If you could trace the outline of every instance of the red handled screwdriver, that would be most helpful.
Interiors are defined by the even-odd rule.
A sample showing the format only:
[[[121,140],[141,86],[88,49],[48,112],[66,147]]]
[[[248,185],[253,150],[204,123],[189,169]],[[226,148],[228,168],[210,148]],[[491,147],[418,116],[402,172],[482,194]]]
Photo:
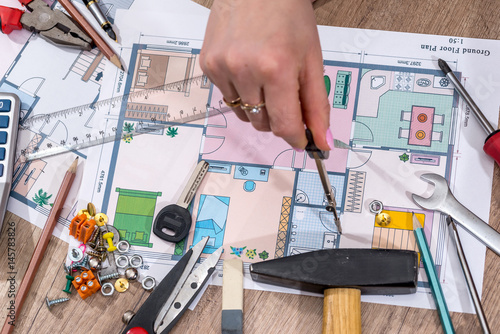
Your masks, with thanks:
[[[488,135],[485,141],[483,148],[484,152],[490,156],[500,165],[500,130],[496,130],[488,121],[484,115],[457,78],[452,71],[446,62],[442,59],[438,59],[438,64],[440,68],[446,75],[454,85],[459,94],[466,102],[471,109],[485,131]]]

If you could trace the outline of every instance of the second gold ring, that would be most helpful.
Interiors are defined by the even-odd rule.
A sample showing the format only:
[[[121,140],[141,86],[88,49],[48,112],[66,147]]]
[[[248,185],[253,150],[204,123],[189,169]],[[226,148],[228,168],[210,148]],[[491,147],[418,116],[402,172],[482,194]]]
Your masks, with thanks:
[[[227,101],[223,96],[223,101],[224,101],[226,105],[232,108],[240,106],[241,102],[241,100],[239,96],[236,100]]]
[[[255,105],[243,103],[241,105],[241,109],[245,111],[247,111],[254,114],[258,114],[263,107],[265,107],[265,102],[258,103],[260,104]]]

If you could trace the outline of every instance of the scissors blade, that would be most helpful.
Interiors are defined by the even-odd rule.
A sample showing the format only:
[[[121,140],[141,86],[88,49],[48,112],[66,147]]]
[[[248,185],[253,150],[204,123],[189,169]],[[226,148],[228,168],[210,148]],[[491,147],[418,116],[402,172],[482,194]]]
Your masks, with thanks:
[[[191,271],[198,259],[202,251],[208,240],[208,237],[201,240],[199,243],[189,250],[185,254],[169,272],[158,285],[151,294],[141,306],[134,316],[122,332],[122,334],[126,334],[132,328],[138,327],[142,328],[148,333],[154,333],[154,322],[159,311],[163,306],[168,298],[172,295],[177,287],[177,283],[182,282],[179,284],[181,287],[186,277]],[[184,280],[180,279],[184,276]]]
[[[192,252],[193,252],[183,272],[178,281],[177,281],[173,290],[166,302],[164,303],[155,320],[154,325],[154,329],[157,334],[159,328],[164,321],[163,320],[174,300],[178,295],[184,283],[188,277],[202,253],[204,248],[209,240],[209,237],[205,237],[199,242],[191,248]]]
[[[197,268],[189,276],[182,287],[176,299],[173,301],[172,306],[168,311],[163,321],[162,325],[157,328],[156,333],[164,334],[169,332],[180,318],[187,308],[203,287],[208,279],[213,273],[223,251],[223,247],[221,247],[213,253]]]

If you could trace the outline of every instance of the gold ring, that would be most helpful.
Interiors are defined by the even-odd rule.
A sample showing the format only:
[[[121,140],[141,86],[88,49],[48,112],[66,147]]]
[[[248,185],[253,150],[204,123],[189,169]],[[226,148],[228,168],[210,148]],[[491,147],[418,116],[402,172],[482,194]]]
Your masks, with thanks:
[[[243,103],[241,105],[241,109],[245,111],[249,111],[249,112],[254,114],[258,114],[263,107],[265,107],[265,102],[261,102],[260,104],[254,105]]]
[[[223,97],[223,101],[224,101],[226,105],[232,108],[240,106],[241,102],[241,98],[239,97],[236,99],[229,102]]]

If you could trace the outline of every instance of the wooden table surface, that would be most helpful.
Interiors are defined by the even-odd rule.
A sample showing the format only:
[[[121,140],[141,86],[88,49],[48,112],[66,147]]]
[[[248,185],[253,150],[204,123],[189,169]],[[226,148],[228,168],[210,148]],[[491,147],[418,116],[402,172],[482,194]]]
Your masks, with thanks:
[[[367,1],[363,0],[338,1],[318,0],[315,5],[318,24],[454,36],[495,39],[500,39],[500,4],[494,0],[477,1],[469,0],[457,1],[445,0],[441,1],[425,0],[414,1],[378,0]],[[99,294],[83,300],[73,292],[69,302],[54,306],[50,312],[45,304],[45,297],[52,299],[66,295],[61,290],[65,288],[66,280],[62,268],[67,252],[67,244],[53,237],[20,316],[17,320],[15,333],[119,333],[123,328],[120,318],[126,310],[138,308],[149,295],[136,283],[127,292],[107,298]],[[321,333],[322,319],[322,298],[248,290],[244,294],[244,333]],[[442,333],[437,311],[430,310],[362,303],[362,326],[365,333]],[[220,333],[221,304],[222,296],[221,288],[210,286],[194,311],[187,311],[171,333]],[[487,254],[482,303],[491,328],[495,333],[500,325],[500,259],[489,250]],[[25,271],[42,230],[8,212],[5,223],[12,222],[16,225],[15,265],[17,285]],[[0,322],[2,326],[8,313],[8,264],[6,223],[0,237]],[[475,315],[452,313],[452,319],[457,333],[482,333]],[[490,222],[493,227],[500,231],[500,171],[495,166]],[[210,8],[211,0],[195,0]]]

